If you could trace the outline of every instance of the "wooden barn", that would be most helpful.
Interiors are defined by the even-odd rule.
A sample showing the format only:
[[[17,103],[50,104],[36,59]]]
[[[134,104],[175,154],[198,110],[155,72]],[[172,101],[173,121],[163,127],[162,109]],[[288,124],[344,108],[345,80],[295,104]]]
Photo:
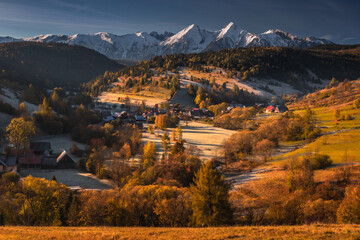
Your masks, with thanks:
[[[64,150],[56,160],[57,168],[75,168],[76,165],[74,160],[67,154],[65,150]]]
[[[28,157],[20,157],[19,160],[19,164],[21,168],[36,168],[41,169],[42,157],[36,156],[30,156]]]

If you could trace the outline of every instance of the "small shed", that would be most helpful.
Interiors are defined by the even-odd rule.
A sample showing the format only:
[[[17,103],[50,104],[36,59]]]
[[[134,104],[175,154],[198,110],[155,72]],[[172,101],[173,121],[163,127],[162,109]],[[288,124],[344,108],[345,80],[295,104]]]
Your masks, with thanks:
[[[21,168],[41,168],[42,157],[36,156],[33,156],[29,157],[20,157],[19,160],[19,164]]]
[[[67,154],[65,150],[64,150],[57,159],[56,161],[57,165],[57,168],[75,168],[75,162],[71,157],[69,154]]]
[[[30,149],[34,151],[33,152],[37,155],[43,154],[47,152],[48,153],[50,153],[51,147],[51,143],[49,142],[30,142]]]

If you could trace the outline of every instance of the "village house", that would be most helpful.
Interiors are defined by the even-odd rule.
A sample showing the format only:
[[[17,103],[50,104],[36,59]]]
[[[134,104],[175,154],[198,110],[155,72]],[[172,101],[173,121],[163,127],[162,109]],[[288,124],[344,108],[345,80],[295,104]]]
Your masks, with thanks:
[[[30,148],[36,156],[37,155],[46,154],[50,154],[51,152],[51,143],[49,142],[30,142]]]
[[[268,106],[265,110],[266,113],[283,113],[289,110],[286,106],[270,106],[272,105]]]

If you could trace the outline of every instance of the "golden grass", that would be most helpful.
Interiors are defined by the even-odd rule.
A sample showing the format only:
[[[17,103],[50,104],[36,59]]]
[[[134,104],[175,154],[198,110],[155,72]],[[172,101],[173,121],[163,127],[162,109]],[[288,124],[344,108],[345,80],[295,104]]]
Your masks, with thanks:
[[[160,104],[166,102],[170,99],[171,94],[170,96],[171,91],[169,89],[159,88],[147,88],[137,93],[128,92],[126,93],[121,93],[103,92],[99,97],[99,102],[115,103],[119,103],[118,99],[120,98],[124,99],[127,97],[129,97],[132,103],[136,102],[139,104],[143,101],[145,101],[146,105],[149,106],[153,106],[156,104]]]
[[[203,78],[209,80],[211,79],[209,78],[215,78],[215,82],[218,84],[223,85],[221,84],[226,83],[227,88],[232,88],[233,84],[239,85],[237,86],[241,89],[242,89],[246,90],[250,92],[254,92],[254,93],[259,95],[260,91],[255,89],[249,85],[246,84],[241,82],[237,79],[233,78],[228,78],[222,74],[220,74],[217,72],[221,70],[223,73],[224,71],[223,69],[211,68],[216,71],[214,71],[210,73],[201,72],[197,71],[187,68],[186,68],[181,72],[184,74],[194,76],[192,77]]]
[[[265,226],[243,227],[196,228],[159,228],[137,227],[132,228],[126,227],[0,227],[0,239],[36,239],[40,240],[51,239],[64,239],[68,240],[75,239],[79,240],[98,239],[359,239],[360,235],[360,225],[326,225],[320,224],[318,225],[286,226]]]

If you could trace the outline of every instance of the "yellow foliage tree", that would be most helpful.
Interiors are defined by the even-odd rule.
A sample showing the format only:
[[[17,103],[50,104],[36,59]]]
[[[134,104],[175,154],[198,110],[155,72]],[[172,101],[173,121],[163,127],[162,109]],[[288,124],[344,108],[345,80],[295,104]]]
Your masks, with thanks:
[[[25,147],[27,145],[29,137],[33,136],[36,132],[36,128],[34,122],[32,121],[26,121],[22,118],[14,118],[7,127],[6,130],[8,132],[8,136],[10,143],[14,144],[16,150],[18,150],[21,146]]]

